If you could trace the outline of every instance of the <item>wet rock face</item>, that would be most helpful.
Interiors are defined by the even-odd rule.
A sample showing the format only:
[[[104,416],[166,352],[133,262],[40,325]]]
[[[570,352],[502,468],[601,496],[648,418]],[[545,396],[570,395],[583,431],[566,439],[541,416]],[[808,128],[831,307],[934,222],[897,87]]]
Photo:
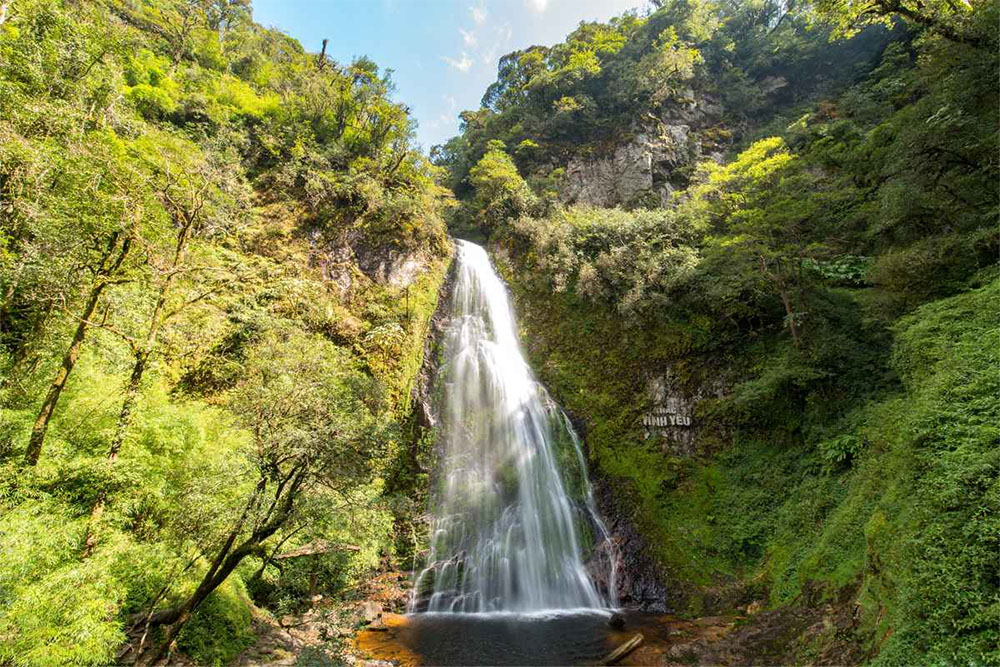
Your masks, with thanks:
[[[464,550],[451,558],[430,564],[418,577],[414,585],[413,595],[409,611],[418,613],[430,610],[432,600],[436,600],[439,606],[449,607],[457,601],[461,601],[460,591],[466,567],[466,554]],[[439,579],[448,580],[449,588],[434,593]]]
[[[417,425],[423,430],[431,431],[440,423],[439,404],[434,389],[439,386],[438,378],[441,362],[441,350],[450,318],[452,293],[456,274],[456,266],[453,261],[439,290],[438,304],[430,322],[430,328],[425,344],[423,361],[412,390],[411,398]],[[413,589],[408,597],[407,611],[420,612],[427,611],[434,586],[434,580],[437,570],[432,568],[431,574],[415,582]],[[414,440],[414,459],[422,472],[434,475],[438,467],[435,463],[436,451],[431,452],[430,460],[425,460],[418,452],[420,444]],[[434,489],[436,479],[429,486]]]
[[[672,610],[668,598],[667,577],[652,557],[648,544],[631,519],[625,501],[617,495],[608,483],[601,479],[594,479],[595,499],[599,510],[604,518],[613,542],[617,561],[617,576],[616,585],[619,602],[622,607],[650,612],[666,612]],[[600,588],[605,591],[608,586],[606,567],[593,567],[591,574]],[[603,559],[594,558],[591,562],[603,562]]]
[[[438,403],[434,395],[440,364],[444,335],[449,325],[450,318],[452,293],[456,276],[456,266],[453,261],[438,292],[438,304],[430,322],[430,330],[425,343],[423,362],[414,385],[412,397],[416,407],[416,416],[418,425],[426,429],[433,429],[439,424]]]
[[[601,206],[625,205],[639,203],[666,205],[675,191],[687,186],[691,167],[707,157],[715,157],[715,147],[706,144],[700,131],[718,121],[722,109],[713,101],[690,92],[688,101],[671,106],[658,117],[650,115],[637,121],[629,139],[595,155],[571,158],[566,167],[566,186],[562,195],[565,202]]]

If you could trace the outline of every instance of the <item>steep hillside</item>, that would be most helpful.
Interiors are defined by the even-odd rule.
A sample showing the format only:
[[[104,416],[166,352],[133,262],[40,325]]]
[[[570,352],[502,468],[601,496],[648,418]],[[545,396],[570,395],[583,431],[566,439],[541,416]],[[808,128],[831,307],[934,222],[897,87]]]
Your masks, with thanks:
[[[410,472],[411,391],[451,249],[440,214],[446,191],[435,184],[436,171],[412,145],[413,123],[404,107],[390,99],[391,80],[363,58],[347,65],[309,54],[295,40],[252,23],[248,2],[17,0],[0,12],[0,557],[0,665],[110,664],[180,650],[201,664],[227,663],[252,641],[251,599],[263,614],[293,612],[314,595],[350,592],[383,562],[397,559],[395,522],[405,522],[420,485]]]
[[[581,26],[563,44],[507,55],[480,111],[465,113],[463,133],[436,152],[462,202],[450,223],[457,234],[488,235],[495,259],[514,288],[526,346],[543,381],[579,423],[625,558],[624,600],[694,616],[735,610],[748,615],[748,654],[765,662],[990,664],[998,662],[997,539],[1000,511],[997,356],[997,4],[822,3],[790,10],[782,3],[722,3],[666,1],[652,14]]]

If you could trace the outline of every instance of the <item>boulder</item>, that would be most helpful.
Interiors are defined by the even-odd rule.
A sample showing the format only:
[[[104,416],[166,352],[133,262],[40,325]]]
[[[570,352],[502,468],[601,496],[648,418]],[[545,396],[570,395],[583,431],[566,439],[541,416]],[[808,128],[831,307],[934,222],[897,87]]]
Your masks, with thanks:
[[[361,605],[360,610],[362,617],[366,622],[370,623],[380,617],[382,613],[382,606],[380,603],[373,601],[364,601]]]

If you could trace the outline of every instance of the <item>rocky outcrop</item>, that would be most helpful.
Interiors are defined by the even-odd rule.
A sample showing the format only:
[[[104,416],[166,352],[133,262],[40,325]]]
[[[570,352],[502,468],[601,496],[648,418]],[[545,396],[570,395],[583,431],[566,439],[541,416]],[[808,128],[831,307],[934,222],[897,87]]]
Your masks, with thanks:
[[[596,153],[571,158],[566,167],[566,183],[563,193],[563,202],[603,206],[627,205],[640,203],[662,205],[669,201],[674,192],[687,186],[693,166],[705,158],[722,159],[720,139],[725,139],[726,134],[714,127],[721,116],[721,107],[712,100],[689,91],[687,101],[672,105],[659,116],[649,115],[636,121],[630,132],[623,135],[628,138]]]
[[[452,295],[456,273],[456,265],[453,261],[439,289],[437,307],[430,321],[430,328],[425,343],[423,361],[412,391],[412,400],[415,410],[417,424],[425,429],[434,429],[439,423],[438,409],[439,401],[436,400],[435,391],[438,386],[437,377],[442,360],[444,337],[450,316]]]
[[[429,263],[428,258],[422,253],[418,251],[404,252],[391,248],[375,248],[359,247],[354,249],[354,253],[358,266],[363,273],[378,283],[390,285],[399,288],[409,287],[427,267]]]
[[[309,236],[312,249],[312,260],[321,270],[325,279],[335,283],[339,288],[342,296],[348,294],[360,278],[366,277],[376,283],[399,288],[410,287],[431,264],[434,258],[422,250],[402,250],[392,245],[373,245],[356,235],[347,235],[334,241],[326,240],[318,231]]]
[[[600,477],[599,473],[594,475],[593,483],[596,505],[605,522],[612,541],[617,574],[615,584],[618,599],[623,607],[652,612],[677,612],[685,609],[693,597],[699,598],[698,607],[707,610],[727,610],[740,603],[750,594],[745,584],[734,586],[723,585],[715,589],[700,589],[671,576],[656,559],[638,524],[637,511],[640,504],[625,480],[617,479],[611,482]],[[678,370],[670,365],[649,373],[646,379],[646,389],[649,411],[643,418],[647,438],[656,438],[665,454],[678,457],[695,456],[708,427],[697,420],[697,406],[703,401],[724,396],[729,390],[729,373],[724,369],[716,369],[682,383]],[[601,558],[593,557],[592,576],[603,590],[608,590],[607,568],[597,566],[606,561],[603,553]],[[585,422],[574,420],[579,432],[585,433]]]

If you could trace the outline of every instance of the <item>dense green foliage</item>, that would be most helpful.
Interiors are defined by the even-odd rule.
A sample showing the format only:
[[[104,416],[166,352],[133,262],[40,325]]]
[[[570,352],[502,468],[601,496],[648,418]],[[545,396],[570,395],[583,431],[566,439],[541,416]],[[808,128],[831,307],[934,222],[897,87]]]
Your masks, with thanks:
[[[591,462],[614,492],[616,511],[632,515],[666,572],[676,608],[693,614],[765,599],[770,606],[845,604],[857,620],[848,640],[882,664],[992,664],[1000,661],[997,519],[1000,514],[1000,387],[997,382],[998,273],[998,64],[996,3],[820,3],[791,10],[781,3],[677,2],[665,2],[651,15],[582,26],[562,44],[507,56],[479,111],[465,113],[464,132],[437,152],[462,200],[454,229],[487,232],[499,264],[514,288],[529,354],[554,395],[584,423]],[[703,161],[687,171],[666,206],[635,200],[626,210],[564,205],[560,171],[571,157],[599,153],[627,140],[645,114],[662,115],[685,103],[684,90],[717,99],[717,125],[701,132]],[[661,436],[646,437],[641,416],[652,406],[646,382],[666,369],[687,395],[702,395],[693,418],[699,426],[692,456]],[[788,83],[777,95],[766,92],[774,76]]]
[[[481,110],[462,112],[463,134],[434,149],[435,161],[450,168],[452,189],[462,198],[475,186],[469,173],[498,140],[504,144],[523,175],[543,192],[561,180],[567,156],[596,151],[635,132],[636,121],[686,106],[698,95],[718,100],[726,108],[726,123],[716,122],[699,133],[704,146],[724,145],[730,135],[745,129],[750,120],[843,85],[877,53],[887,38],[883,31],[872,31],[846,44],[827,42],[828,27],[809,32],[812,14],[788,11],[784,2],[755,1],[751,2],[670,2],[647,18],[628,13],[607,23],[583,23],[563,43],[550,47],[537,46],[502,57],[497,81],[486,92]]]
[[[246,0],[15,0],[0,10],[0,665],[112,665],[122,650],[147,662],[179,649],[201,664],[226,664],[253,642],[252,615],[295,612],[317,593],[346,595],[378,566],[413,564],[419,556],[432,435],[416,424],[411,397],[449,251],[442,211],[456,233],[486,237],[515,294],[529,353],[552,392],[584,425],[589,458],[616,511],[633,519],[668,578],[672,606],[690,615],[762,601],[773,610],[834,604],[856,621],[836,638],[884,665],[1000,663],[1000,433],[998,229],[998,3],[937,0],[657,1],[653,12],[580,25],[563,43],[505,55],[480,109],[463,113],[462,133],[426,158],[413,148],[413,124],[386,74],[365,57],[345,66],[307,52],[289,37],[254,24]],[[625,197],[617,208],[565,205],[570,160],[606,155],[644,131],[647,124],[692,123],[683,154],[701,158],[672,166],[670,197]],[[697,402],[693,452],[642,428],[650,377],[665,371]]]
[[[403,106],[390,100],[392,82],[365,58],[345,66],[307,53],[295,40],[252,23],[248,1],[21,0],[6,4],[0,37],[0,661],[10,665],[111,664],[127,638],[150,658],[174,645],[202,664],[225,664],[252,641],[250,595],[264,609],[285,614],[321,589],[331,595],[350,587],[394,553],[395,499],[386,495],[386,481],[409,448],[410,395],[448,255],[435,169],[412,147],[413,124]],[[417,261],[418,275],[405,285],[370,268],[404,256]],[[275,565],[275,555],[309,545],[327,545],[315,555]]]
[[[253,641],[250,602],[246,592],[239,584],[238,578],[228,580],[207,598],[188,624],[178,644],[181,649],[194,660],[201,664],[212,665],[222,665],[231,663],[235,657]]]

